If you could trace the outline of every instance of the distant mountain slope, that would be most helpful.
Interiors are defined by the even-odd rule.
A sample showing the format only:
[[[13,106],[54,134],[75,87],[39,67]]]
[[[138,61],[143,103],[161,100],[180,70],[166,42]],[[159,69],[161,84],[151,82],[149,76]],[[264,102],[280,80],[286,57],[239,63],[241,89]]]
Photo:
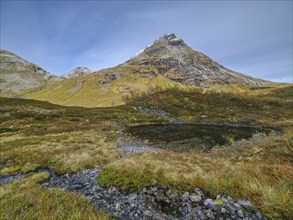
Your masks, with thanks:
[[[2,96],[8,95],[15,95],[27,90],[34,89],[44,85],[51,80],[58,80],[58,77],[51,74],[40,67],[8,51],[4,50],[0,50],[0,80],[1,84],[0,89]]]
[[[69,72],[63,75],[64,78],[67,79],[80,76],[84,76],[88,74],[93,72],[94,71],[90,69],[85,67],[78,67]]]

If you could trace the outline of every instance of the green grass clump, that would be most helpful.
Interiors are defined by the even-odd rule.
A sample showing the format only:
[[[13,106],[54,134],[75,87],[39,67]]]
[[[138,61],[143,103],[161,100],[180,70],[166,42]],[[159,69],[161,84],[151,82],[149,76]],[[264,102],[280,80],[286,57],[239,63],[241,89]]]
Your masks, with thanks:
[[[110,169],[112,168],[106,168],[102,170],[99,178],[97,182],[97,183],[102,185],[106,187],[109,187],[113,185],[118,186],[122,191],[126,192],[133,191],[137,191],[141,190],[144,186],[148,186],[149,185],[154,181],[156,177],[153,174],[149,169],[137,170],[137,172],[133,172],[128,169],[128,167],[125,167],[125,169],[121,168],[121,172],[118,173],[113,170]]]
[[[1,219],[50,219],[54,220],[65,219],[106,219],[111,219],[108,215],[97,211],[88,201],[85,201],[78,195],[61,190],[55,189],[47,189],[37,183],[44,180],[49,176],[45,173],[40,173],[36,174],[32,174],[24,178],[7,185],[0,185],[0,197]]]

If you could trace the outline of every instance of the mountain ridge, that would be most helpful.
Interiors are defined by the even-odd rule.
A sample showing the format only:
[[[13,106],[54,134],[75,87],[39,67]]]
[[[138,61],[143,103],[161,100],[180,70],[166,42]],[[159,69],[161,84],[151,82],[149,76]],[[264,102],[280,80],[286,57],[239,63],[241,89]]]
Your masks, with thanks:
[[[5,96],[12,97],[18,94],[18,97],[48,101],[57,104],[70,106],[101,107],[120,105],[125,103],[124,98],[131,94],[136,94],[149,91],[154,88],[165,89],[175,87],[179,88],[200,87],[204,89],[208,89],[218,85],[221,86],[239,85],[246,86],[260,86],[273,84],[271,82],[259,79],[233,71],[221,65],[202,53],[194,50],[187,45],[182,39],[178,38],[174,33],[163,35],[157,39],[150,45],[125,62],[113,67],[91,72],[87,67],[79,67],[67,73],[60,77],[55,76],[56,80],[45,80],[25,93],[17,92]],[[5,75],[2,70],[0,75]],[[30,73],[38,75],[34,72]]]

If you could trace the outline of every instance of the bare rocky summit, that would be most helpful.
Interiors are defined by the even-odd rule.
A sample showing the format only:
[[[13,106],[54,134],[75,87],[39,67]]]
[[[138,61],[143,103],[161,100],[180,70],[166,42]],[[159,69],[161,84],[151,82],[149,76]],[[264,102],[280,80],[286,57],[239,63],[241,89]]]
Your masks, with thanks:
[[[165,34],[158,39],[151,45],[123,64],[125,66],[136,66],[147,67],[156,70],[152,73],[156,75],[161,74],[173,81],[179,82],[187,86],[195,86],[208,87],[215,84],[233,84],[237,83],[252,86],[261,85],[269,82],[248,76],[228,69],[221,65],[202,53],[194,50],[184,43],[183,39],[177,38],[175,34],[171,33],[172,34]]]
[[[84,76],[88,74],[93,72],[94,71],[90,69],[85,67],[78,67],[69,72],[63,75],[63,78],[68,79],[73,77],[77,77]]]

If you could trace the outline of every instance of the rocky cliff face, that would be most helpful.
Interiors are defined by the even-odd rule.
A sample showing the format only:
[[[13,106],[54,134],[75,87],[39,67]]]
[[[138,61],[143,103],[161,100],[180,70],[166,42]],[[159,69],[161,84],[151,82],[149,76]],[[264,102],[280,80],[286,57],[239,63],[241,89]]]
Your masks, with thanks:
[[[173,33],[163,35],[152,44],[122,65],[129,66],[138,65],[145,68],[155,69],[154,74],[161,74],[174,81],[179,82],[187,86],[195,86],[208,87],[215,84],[231,84],[238,83],[253,86],[266,83],[266,81],[248,76],[228,69],[221,65],[202,53],[196,51],[186,45],[182,39],[178,38]]]
[[[88,74],[93,72],[94,71],[90,69],[85,67],[78,67],[69,72],[63,75],[63,78],[68,79],[73,77],[77,77],[84,76]]]
[[[36,88],[41,86],[45,84],[49,80],[56,80],[59,78],[46,71],[40,67],[12,53],[5,50],[0,50],[0,72],[1,88],[0,86],[1,95],[8,93],[17,93],[22,91]]]

